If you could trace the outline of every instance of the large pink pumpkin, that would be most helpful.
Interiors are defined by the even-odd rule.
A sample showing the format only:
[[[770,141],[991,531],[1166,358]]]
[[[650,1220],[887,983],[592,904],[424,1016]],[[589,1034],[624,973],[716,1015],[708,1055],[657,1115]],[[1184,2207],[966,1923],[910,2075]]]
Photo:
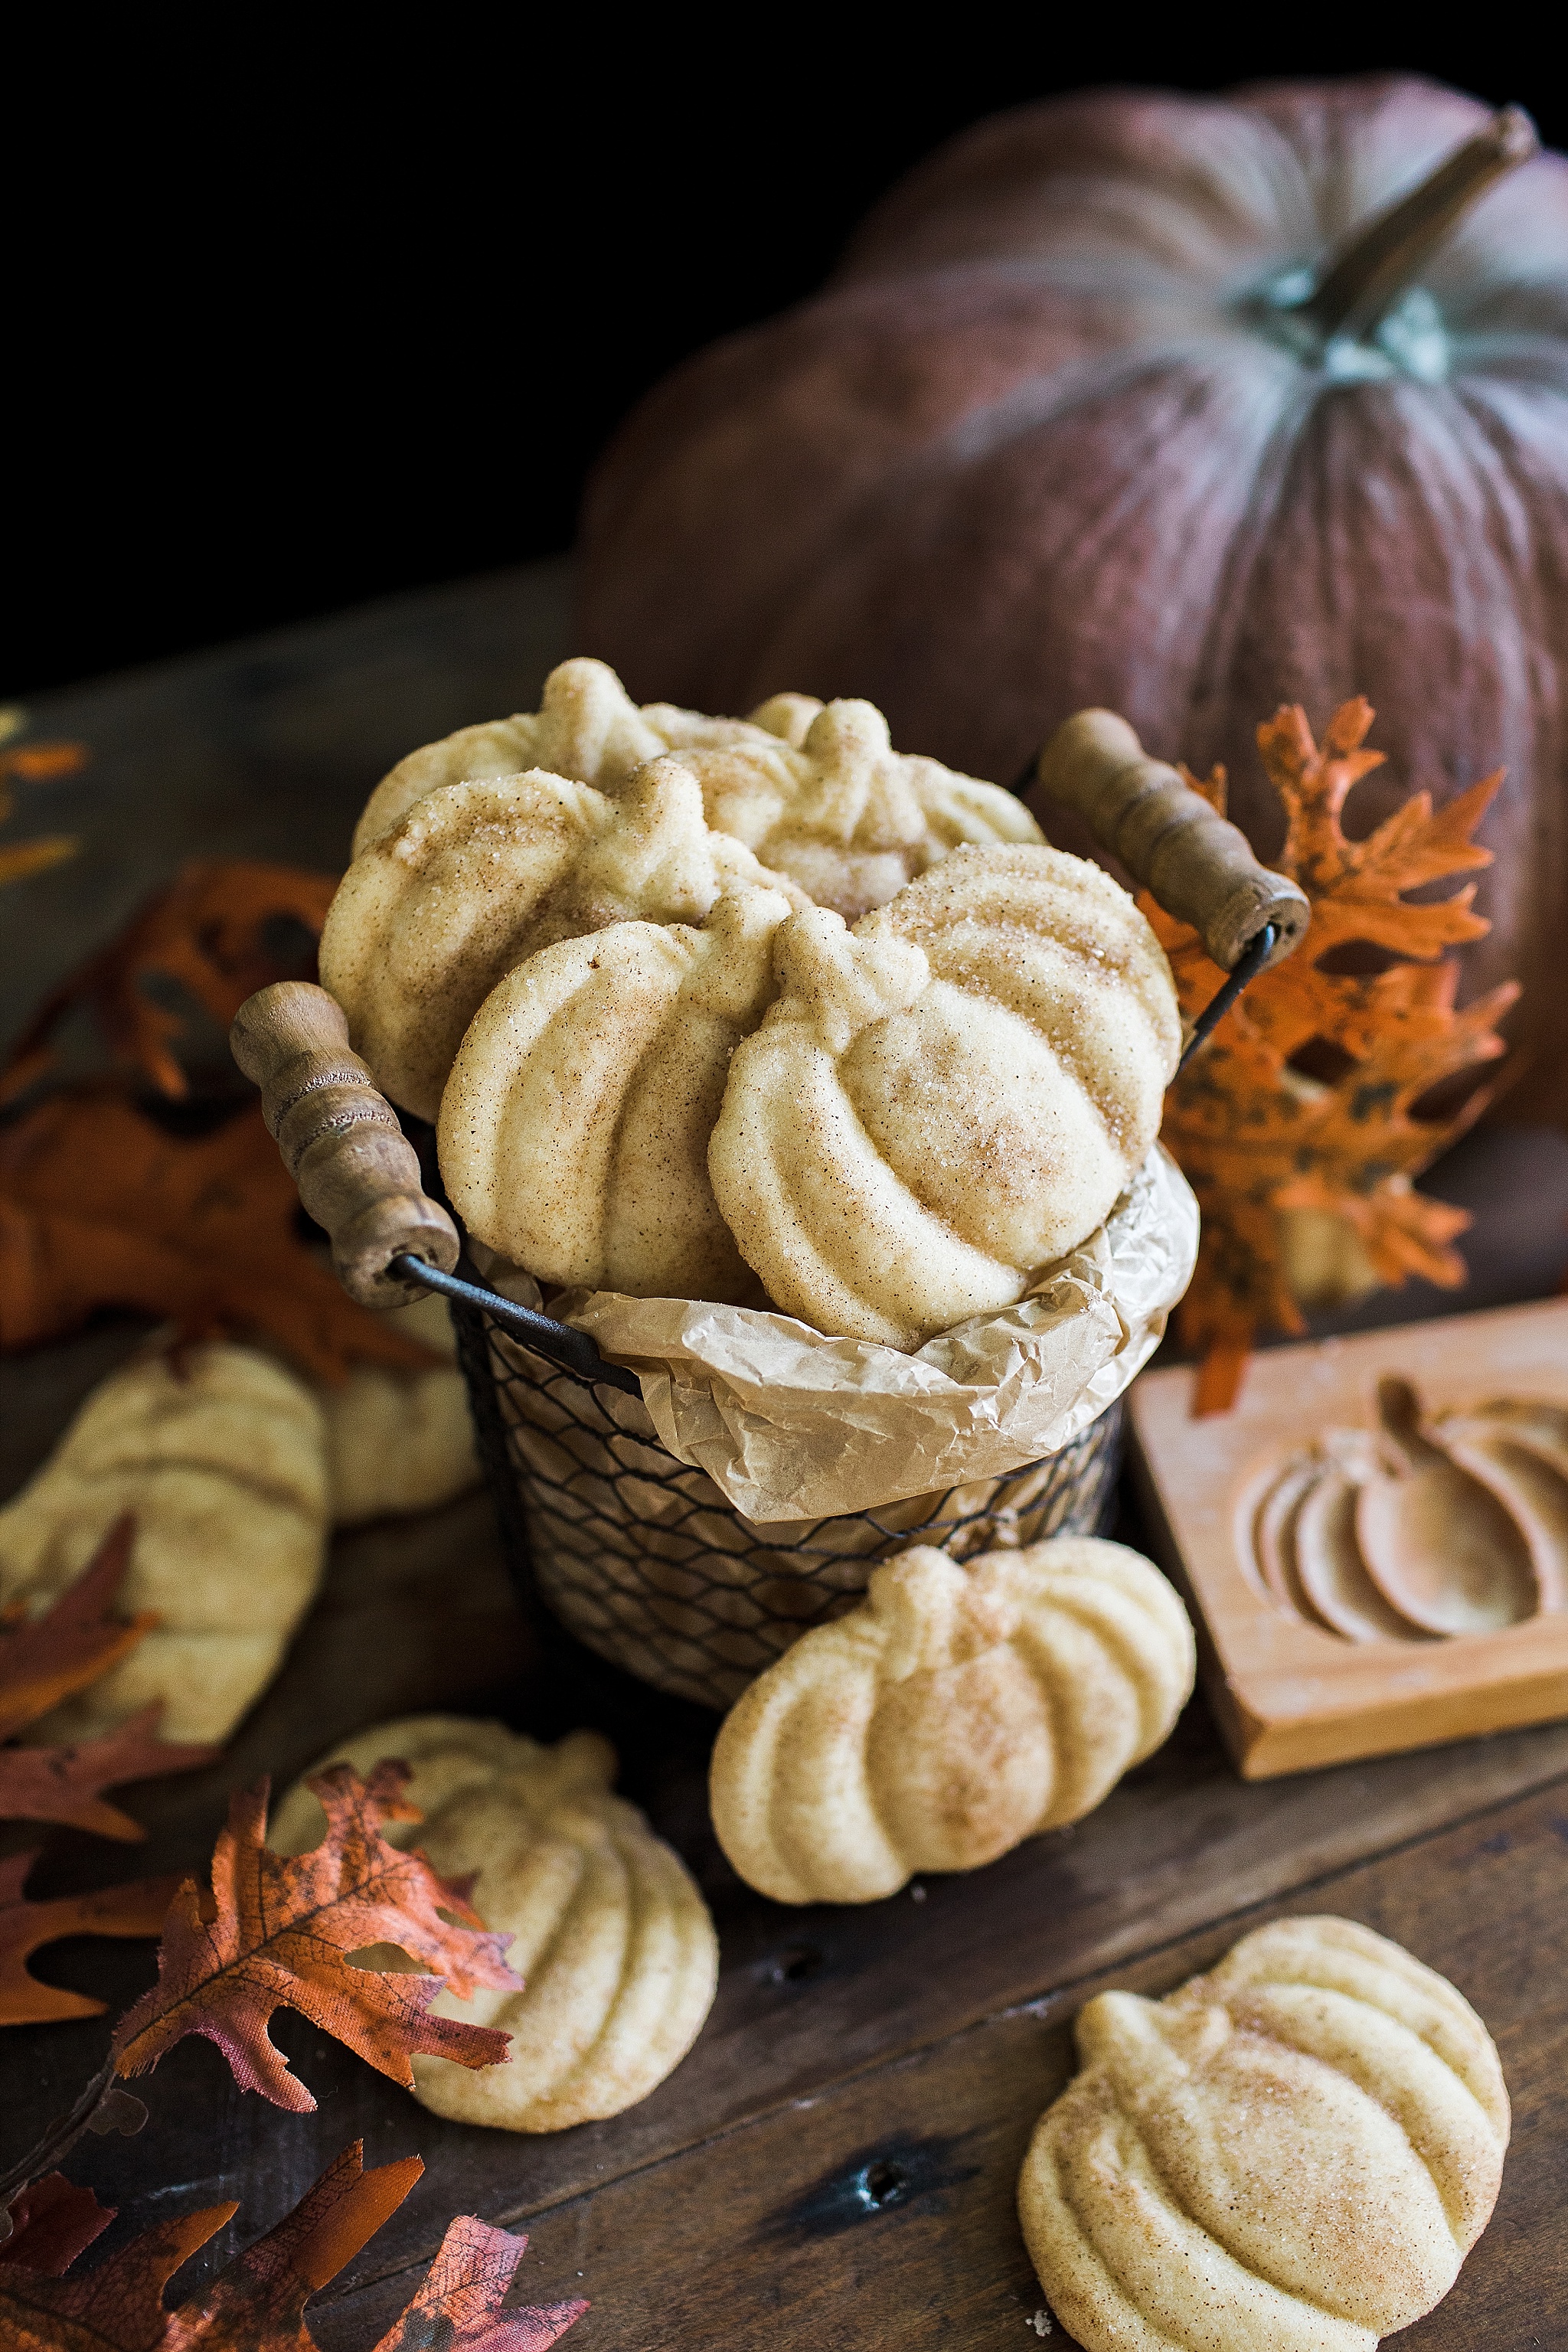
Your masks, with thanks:
[[[1372,698],[1389,767],[1359,791],[1351,821],[1363,828],[1421,782],[1443,800],[1500,763],[1510,775],[1482,835],[1498,857],[1479,893],[1494,933],[1468,952],[1467,991],[1518,972],[1531,1071],[1515,1104],[1568,1116],[1568,1026],[1559,1010],[1568,911],[1568,161],[1538,155],[1479,198],[1382,320],[1323,344],[1282,306],[1328,252],[1493,120],[1475,100],[1409,78],[1256,88],[1223,100],[1118,90],[1052,101],[980,124],[912,173],[871,215],[823,296],[689,362],[643,403],[603,461],[587,500],[580,643],[617,664],[637,694],[740,711],[781,688],[869,697],[889,711],[896,741],[986,777],[1008,779],[1065,714],[1095,702],[1121,709],[1158,753],[1230,767],[1234,812],[1265,853],[1279,840],[1279,806],[1259,766],[1253,730],[1281,700],[1300,700],[1318,723],[1355,690]]]

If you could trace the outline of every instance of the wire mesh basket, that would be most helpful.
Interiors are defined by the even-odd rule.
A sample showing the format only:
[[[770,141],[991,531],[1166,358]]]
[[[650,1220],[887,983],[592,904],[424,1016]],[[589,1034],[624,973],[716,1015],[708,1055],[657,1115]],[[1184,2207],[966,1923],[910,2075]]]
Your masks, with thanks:
[[[666,1693],[722,1709],[804,1631],[852,1607],[879,1559],[925,1540],[959,1559],[1059,1533],[1095,1533],[1108,1516],[1118,1464],[1121,1407],[1113,1404],[1059,1453],[1004,1475],[839,1517],[756,1525],[743,1518],[703,1472],[678,1462],[658,1439],[634,1372],[602,1357],[591,1337],[456,1272],[462,1240],[398,1118],[355,1053],[342,1009],[319,987],[283,982],[258,992],[242,1007],[230,1037],[237,1062],[263,1089],[263,1109],[308,1213],[331,1237],[334,1267],[349,1294],[366,1306],[391,1307],[434,1288],[452,1303],[483,1461],[518,1580],[589,1648]],[[1148,758],[1127,723],[1101,710],[1069,719],[1023,777],[1086,818],[1100,843],[1177,919],[1193,925],[1226,979],[1191,1027],[1184,1065],[1253,978],[1300,942],[1310,911],[1299,885],[1260,866],[1247,843],[1175,771]]]
[[[1122,1405],[1118,1401],[1059,1453],[1006,1475],[840,1517],[759,1526],[742,1517],[702,1471],[680,1463],[662,1445],[638,1394],[548,1360],[508,1329],[497,1312],[454,1297],[451,1301],[484,1470],[498,1506],[510,1568],[524,1594],[534,1595],[588,1648],[666,1693],[722,1710],[807,1628],[842,1614],[862,1595],[876,1562],[921,1542],[939,1546],[957,1559],[1057,1534],[1098,1532],[1110,1517],[1119,1464]]]

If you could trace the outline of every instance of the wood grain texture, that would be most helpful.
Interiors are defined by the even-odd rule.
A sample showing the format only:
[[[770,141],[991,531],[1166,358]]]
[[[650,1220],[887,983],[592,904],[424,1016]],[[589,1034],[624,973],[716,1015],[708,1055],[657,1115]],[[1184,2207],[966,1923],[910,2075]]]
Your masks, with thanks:
[[[460,1253],[458,1233],[447,1212],[424,1194],[418,1157],[365,1064],[350,1049],[348,1024],[342,1010],[324,989],[304,981],[287,981],[258,990],[243,1003],[230,1031],[230,1048],[243,1073],[261,1088],[263,1114],[308,1213],[330,1235],[334,1272],[351,1297],[371,1308],[407,1305],[426,1294],[419,1284],[400,1281],[388,1271],[391,1258],[405,1252],[451,1272]]]
[[[183,2044],[148,2082],[151,2120],[139,2138],[83,2141],[65,2168],[122,2210],[94,2260],[157,2218],[235,2196],[242,2211],[181,2278],[185,2290],[289,2210],[332,2155],[363,2132],[370,2164],[419,2151],[428,2169],[413,2196],[310,2317],[323,2352],[372,2345],[458,2210],[533,2230],[519,2281],[524,2297],[586,2292],[596,2305],[570,2339],[590,2352],[629,2347],[965,2347],[1027,2344],[1037,2297],[1012,2219],[1012,2176],[1033,2116],[1068,2067],[1066,2020],[1085,1993],[1109,1979],[1163,1991],[1273,1907],[1342,1907],[1451,1972],[1499,2032],[1519,2112],[1501,2210],[1446,2306],[1405,2338],[1415,2352],[1545,2345],[1567,2294],[1552,2220],[1567,2150],[1560,1952],[1568,1853],[1568,1730],[1553,1726],[1255,1785],[1236,1778],[1202,1701],[1098,1813],[966,1879],[935,1880],[864,1910],[784,1911],[738,1885],[710,1839],[703,1778],[714,1718],[658,1697],[564,1644],[542,1656],[511,1604],[485,1497],[342,1538],[282,1675],[212,1771],[126,1792],[152,1836],[134,1853],[64,1836],[34,1875],[38,1895],[204,1863],[232,1785],[293,1775],[345,1731],[426,1707],[496,1714],[542,1738],[591,1723],[621,1751],[624,1787],[698,1872],[719,1926],[724,1969],[715,2011],[689,2058],[646,2105],[614,2121],[538,2140],[444,2124],[295,2018],[276,2032],[321,2104],[315,2116],[289,2116],[235,2091],[215,2050]],[[41,989],[195,849],[338,863],[363,791],[401,751],[478,716],[532,706],[548,660],[567,651],[559,573],[508,575],[55,700],[39,719],[93,741],[96,760],[46,819],[91,835],[91,861],[27,884],[29,916],[0,940],[13,1028]],[[145,1326],[108,1317],[72,1341],[0,1364],[0,1492],[29,1474],[91,1384],[137,1343]],[[0,2032],[0,2159],[27,2146],[99,2063],[109,2020]],[[123,2007],[152,1978],[153,1947],[81,1943],[46,1949],[37,1971]],[[907,2173],[903,2196],[879,2212],[854,2190],[864,2167],[885,2160]]]
[[[1033,2123],[1074,2072],[1070,2021],[1084,2000],[1111,1983],[1159,1996],[1220,1957],[1245,1931],[1280,1912],[1330,1912],[1363,1921],[1449,1976],[1489,2021],[1501,2053],[1516,2117],[1499,2210],[1447,2301],[1399,2339],[1414,2352],[1467,2352],[1556,2342],[1568,2303],[1568,2249],[1560,2228],[1561,2136],[1568,2122],[1568,1981],[1556,1970],[1547,1981],[1521,1958],[1562,1936],[1568,1792],[1562,1784],[1405,1853],[1318,1882],[1284,1905],[1238,1914],[1138,1960],[1019,2007],[588,2195],[542,2207],[523,2194],[495,2217],[528,2226],[527,2292],[532,2300],[587,2292],[595,2302],[587,2351],[859,2352],[880,2344],[917,2352],[1017,2346],[1043,2302],[1013,2218],[1014,2184]],[[358,2282],[317,2305],[310,2324],[322,2352],[342,2352],[373,2340],[408,2292],[408,2278],[372,2252]]]
[[[1301,942],[1311,915],[1300,887],[1259,863],[1243,832],[1216,813],[1173,766],[1148,756],[1128,721],[1110,711],[1087,709],[1064,721],[1039,754],[1037,773],[1043,792],[1087,821],[1098,843],[1137,884],[1147,887],[1164,911],[1198,929],[1212,959],[1227,971],[1268,924],[1277,929],[1268,965],[1282,961]]]
[[[1467,1408],[1490,1397],[1543,1398],[1568,1406],[1568,1300],[1562,1299],[1269,1351],[1253,1360],[1233,1410],[1195,1422],[1189,1415],[1194,1373],[1175,1369],[1144,1375],[1129,1399],[1134,1457],[1155,1553],[1194,1597],[1203,1618],[1202,1674],[1233,1754],[1249,1776],[1267,1776],[1568,1715],[1568,1615],[1540,1613],[1505,1630],[1438,1640],[1357,1642],[1289,1617],[1266,1598],[1258,1573],[1245,1556],[1245,1520],[1261,1481],[1329,1428],[1368,1425],[1370,1394],[1381,1374],[1396,1373],[1415,1380],[1430,1412]]]

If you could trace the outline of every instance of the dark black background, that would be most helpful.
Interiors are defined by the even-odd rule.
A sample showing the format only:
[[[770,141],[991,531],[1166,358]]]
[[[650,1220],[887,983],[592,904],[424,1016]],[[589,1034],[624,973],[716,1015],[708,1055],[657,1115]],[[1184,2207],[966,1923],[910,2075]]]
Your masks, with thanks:
[[[5,544],[12,598],[0,696],[12,696],[567,545],[586,467],[638,394],[683,355],[810,292],[879,191],[944,137],[995,109],[1086,83],[1133,80],[1203,90],[1264,76],[1411,68],[1532,110],[1550,143],[1568,144],[1568,101],[1540,46],[1482,24],[1468,39],[1386,36],[1376,14],[1303,21],[1302,37],[1118,26],[1062,40],[1059,11],[1041,16],[1050,38],[986,12],[909,21],[764,17],[693,38],[583,16],[551,28],[470,16],[363,17],[359,47],[279,13],[173,36],[144,21],[111,51],[89,17],[61,19],[7,108],[13,267],[5,341],[10,416]]]

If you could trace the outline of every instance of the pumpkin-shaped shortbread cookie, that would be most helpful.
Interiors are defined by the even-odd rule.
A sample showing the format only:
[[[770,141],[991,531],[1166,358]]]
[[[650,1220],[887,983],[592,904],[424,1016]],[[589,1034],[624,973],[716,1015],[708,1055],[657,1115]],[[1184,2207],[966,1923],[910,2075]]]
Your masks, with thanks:
[[[28,1486],[0,1512],[0,1605],[38,1611],[75,1581],[118,1517],[131,1511],[136,1518],[131,1562],[116,1602],[123,1614],[156,1611],[160,1622],[117,1666],[47,1717],[47,1736],[63,1740],[87,1737],[123,1721],[154,1700],[163,1702],[162,1737],[185,1741],[222,1741],[277,1671],[290,1635],[315,1592],[323,1569],[330,1498],[323,1412],[312,1391],[268,1357],[241,1347],[213,1345],[137,1359],[95,1389],[55,1451]]]
[[[757,1032],[737,1049],[709,1159],[715,1196],[743,1255],[775,1304],[824,1331],[910,1349],[970,1316],[1016,1304],[1043,1268],[1084,1241],[1104,1219],[1153,1143],[1181,1044],[1171,971],[1150,927],[1129,896],[1096,866],[1047,848],[960,848],[849,931],[829,910],[807,910],[781,930],[774,953],[781,992]]]
[[[777,697],[763,715],[763,727],[731,719],[715,719],[668,704],[635,705],[614,670],[601,661],[579,656],[559,665],[546,679],[540,710],[471,726],[408,754],[376,787],[356,827],[352,852],[356,857],[396,824],[418,800],[433,790],[469,781],[511,775],[534,768],[615,793],[637,767],[670,750],[712,746],[795,730],[797,737],[821,705],[805,697]],[[804,723],[796,716],[796,705],[806,709]]]
[[[331,1518],[337,1526],[356,1526],[382,1517],[423,1511],[448,1502],[478,1483],[480,1476],[466,1383],[456,1360],[456,1337],[447,1302],[432,1294],[386,1314],[389,1327],[429,1348],[439,1360],[408,1371],[368,1364],[356,1364],[339,1386],[320,1391],[325,1417]]]
[[[1099,1804],[1125,1770],[1164,1741],[1192,1688],[1195,1654],[1191,1626],[1174,1591],[1150,1563],[1122,1545],[1071,1537],[986,1555],[963,1566],[923,1546],[874,1570],[866,1601],[842,1619],[807,1633],[745,1692],[724,1721],[711,1760],[710,1794],[716,1832],[731,1864],[748,1883],[781,1902],[863,1902],[893,1894],[916,1872],[965,1870],[991,1861],[1033,1833],[1076,1820]]]
[[[707,829],[697,782],[679,761],[659,759],[641,768],[613,800],[592,787],[541,772],[441,788],[424,796],[351,866],[331,904],[321,943],[321,978],[348,1016],[352,1040],[384,1092],[404,1108],[434,1121],[450,1066],[468,1024],[497,982],[532,951],[621,919],[700,922],[726,879],[767,880],[743,846]]]
[[[956,773],[932,759],[895,752],[886,720],[870,702],[843,699],[823,706],[799,695],[779,695],[753,714],[754,724],[721,743],[689,748],[681,754],[700,782],[709,824],[740,838],[767,866],[789,876],[812,899],[852,920],[889,900],[903,886],[961,845],[1044,844],[1037,824],[1018,798],[993,784]]]
[[[1082,2071],[1038,2124],[1019,2182],[1020,2215],[1030,2254],[1057,2316],[1088,2352],[1365,2352],[1430,2309],[1447,2293],[1493,2210],[1510,2122],[1497,2053],[1482,2022],[1450,1983],[1378,1935],[1343,1918],[1312,1917],[1279,1921],[1245,1937],[1218,1967],[1157,2003],[1119,1991],[1089,2000],[1077,2021]]]
[[[791,913],[790,900],[772,889],[742,887],[723,894],[702,929],[626,921],[542,950],[512,972],[488,996],[467,1033],[442,1100],[438,1137],[442,1179],[470,1234],[540,1279],[649,1296],[731,1298],[752,1283],[711,1196],[706,1153],[737,1041],[759,1021],[773,992],[771,942]]]
[[[432,1715],[384,1725],[342,1743],[311,1769],[347,1761],[363,1775],[386,1758],[403,1759],[414,1770],[405,1793],[425,1814],[420,1824],[388,1824],[384,1833],[396,1844],[418,1846],[443,1877],[474,1877],[468,1898],[489,1929],[512,1937],[506,1959],[526,1981],[521,1990],[437,1999],[434,2012],[495,2027],[512,2036],[506,2063],[477,2074],[437,2057],[414,2060],[416,2095],[431,2110],[458,2120],[539,2133],[615,2115],[647,2096],[686,2055],[710,2008],[717,1980],[717,1939],[703,1899],[681,1862],[635,1807],[610,1793],[616,1759],[599,1736],[579,1731],[551,1749],[494,1724]],[[319,1840],[326,1824],[317,1799],[298,1784],[280,1804],[269,1838],[278,1852],[302,1853]]]
[[[922,757],[894,752],[884,717],[869,703],[847,700],[826,705],[801,693],[777,693],[746,720],[713,717],[665,703],[636,706],[611,668],[589,657],[560,664],[546,681],[540,711],[467,728],[410,754],[378,785],[356,828],[353,850],[356,859],[433,790],[538,769],[616,794],[637,767],[667,751],[680,751],[699,778],[710,824],[749,845],[764,864],[788,874],[809,897],[855,919],[961,843],[1040,843],[1038,825],[1016,795]]]

